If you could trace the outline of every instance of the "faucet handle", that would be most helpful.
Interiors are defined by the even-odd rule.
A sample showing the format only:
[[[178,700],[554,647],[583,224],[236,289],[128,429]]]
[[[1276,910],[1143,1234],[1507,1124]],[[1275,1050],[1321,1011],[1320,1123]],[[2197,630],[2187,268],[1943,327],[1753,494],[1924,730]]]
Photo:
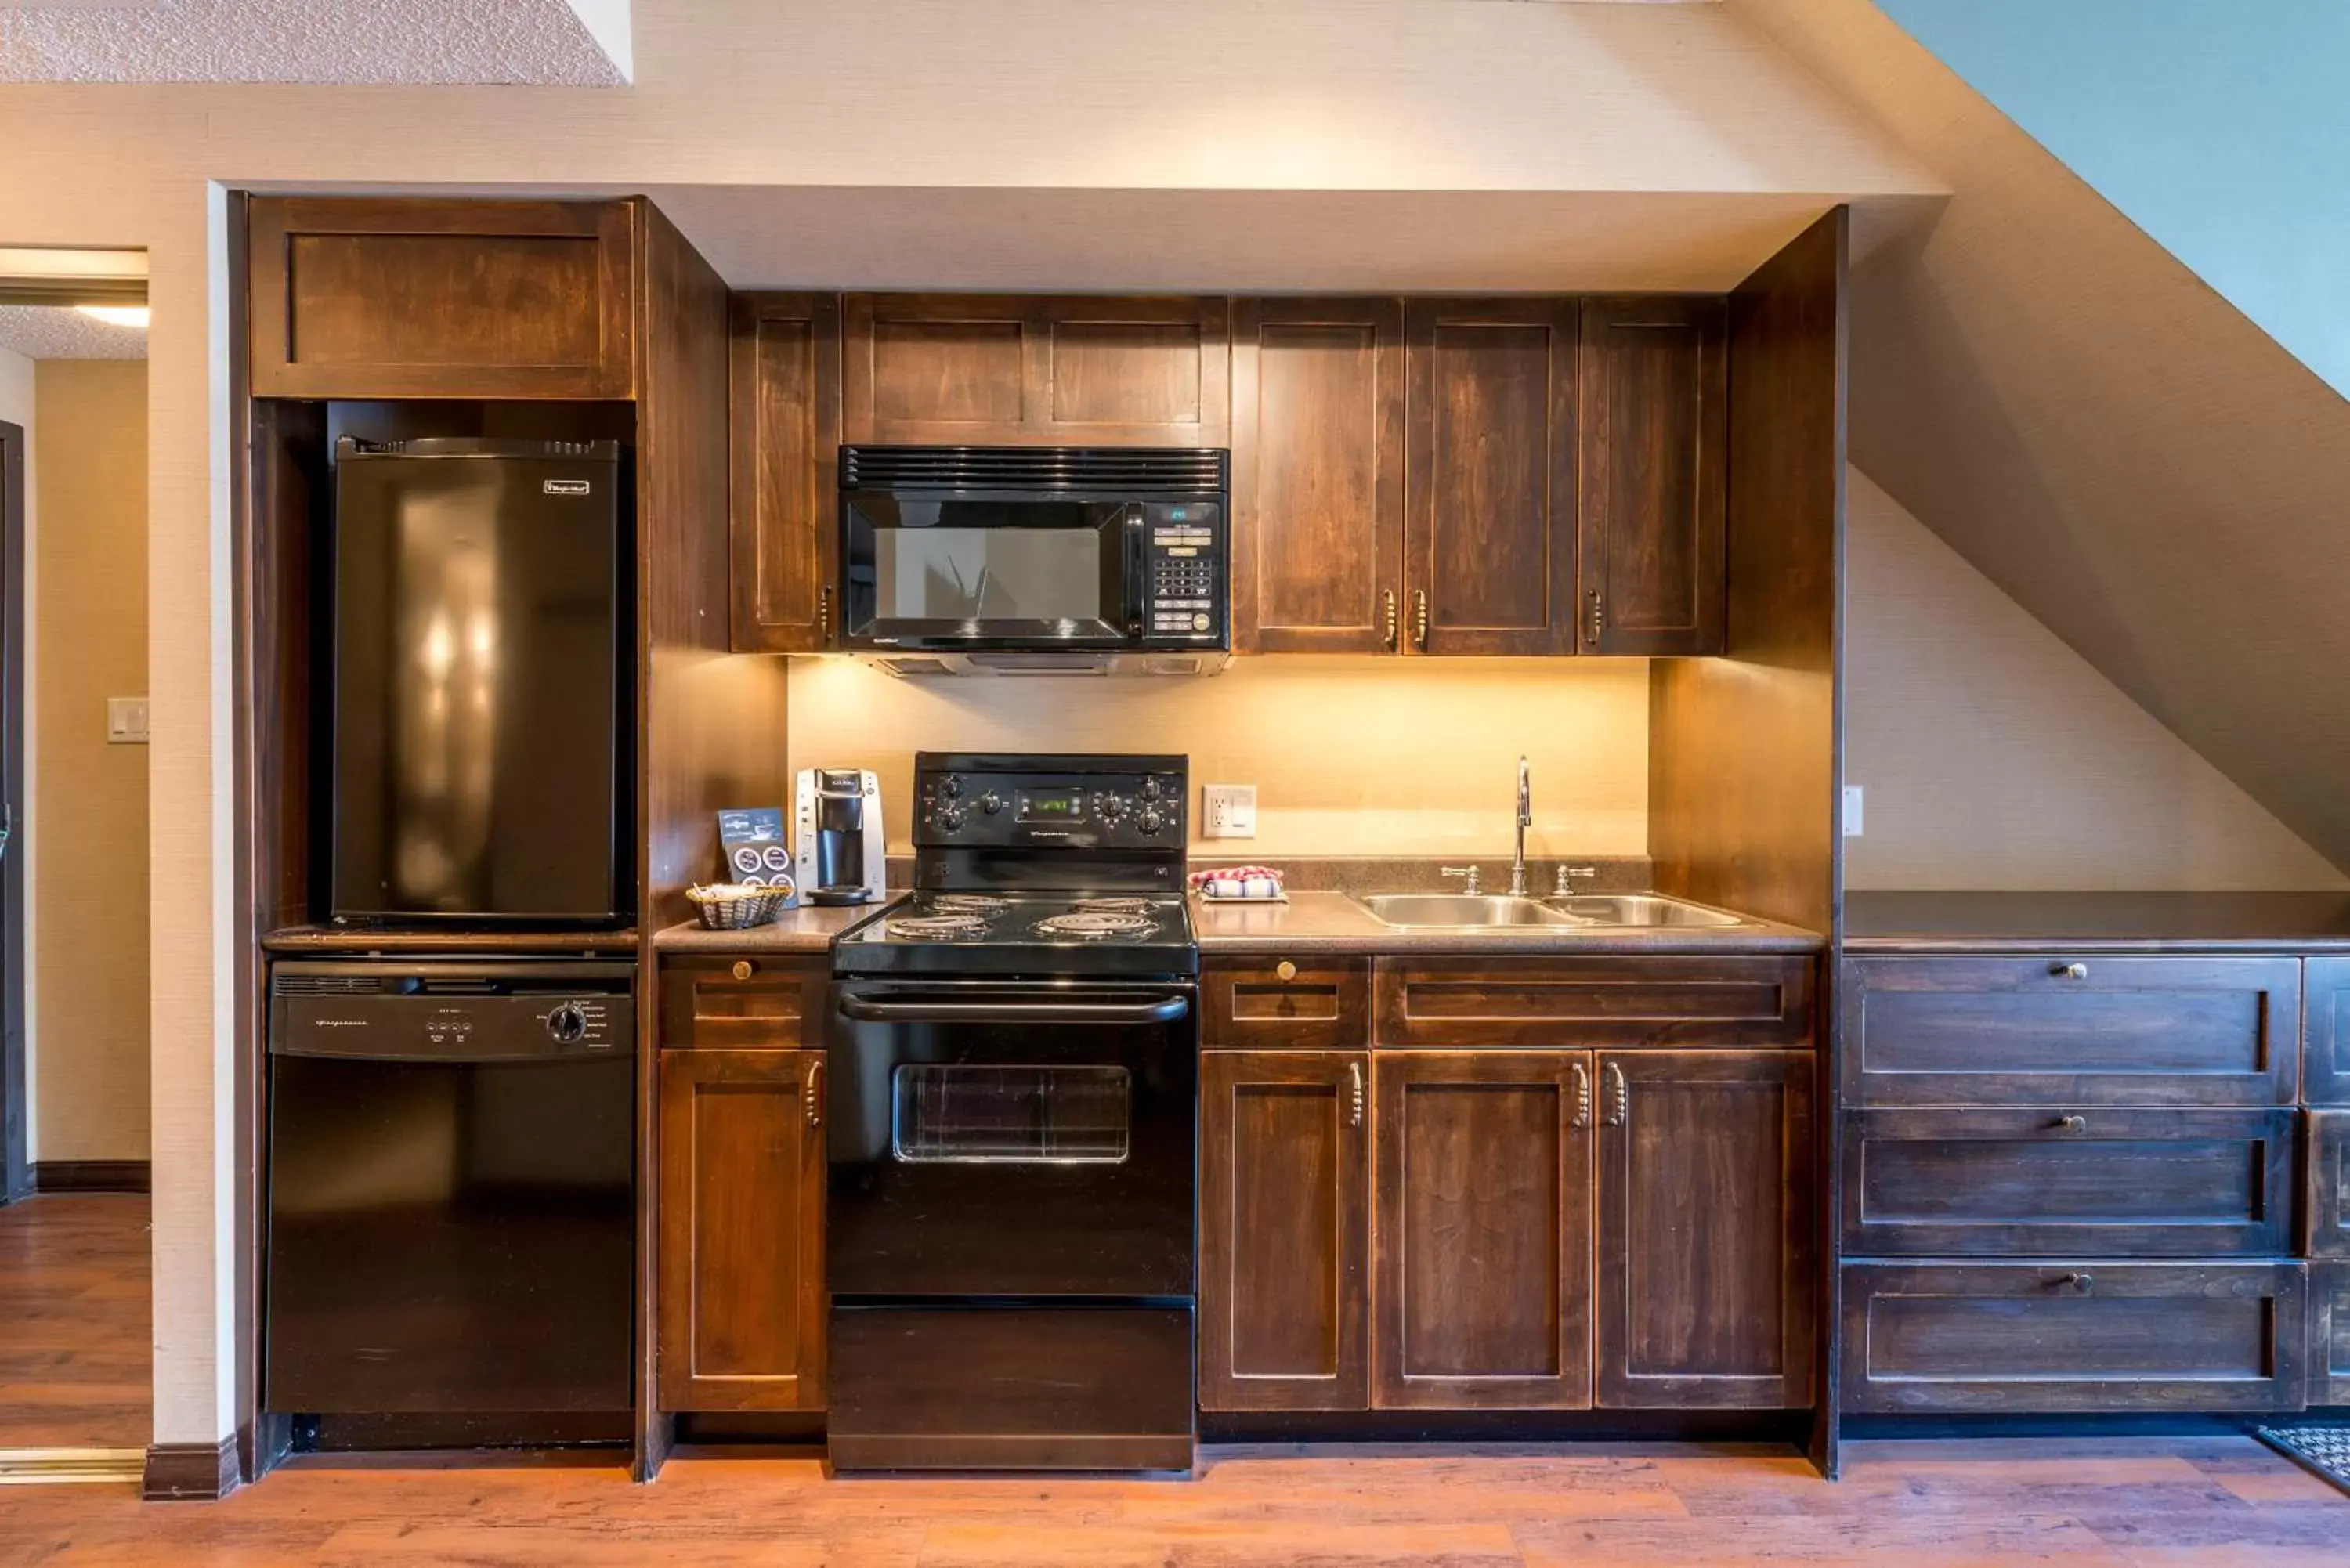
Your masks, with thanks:
[[[1554,897],[1561,898],[1573,896],[1572,878],[1596,878],[1597,867],[1591,866],[1571,866],[1562,863],[1555,867]]]
[[[1440,867],[1441,876],[1466,877],[1464,891],[1473,896],[1480,892],[1481,867],[1473,864],[1465,867]]]

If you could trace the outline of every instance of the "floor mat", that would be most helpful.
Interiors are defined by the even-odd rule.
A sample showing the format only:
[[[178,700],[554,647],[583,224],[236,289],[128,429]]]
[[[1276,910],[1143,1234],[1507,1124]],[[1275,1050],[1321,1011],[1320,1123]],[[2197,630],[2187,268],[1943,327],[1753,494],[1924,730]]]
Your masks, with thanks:
[[[2327,1423],[2255,1427],[2254,1433],[2263,1442],[2294,1459],[2346,1491],[2350,1491],[2350,1423],[2334,1422]]]

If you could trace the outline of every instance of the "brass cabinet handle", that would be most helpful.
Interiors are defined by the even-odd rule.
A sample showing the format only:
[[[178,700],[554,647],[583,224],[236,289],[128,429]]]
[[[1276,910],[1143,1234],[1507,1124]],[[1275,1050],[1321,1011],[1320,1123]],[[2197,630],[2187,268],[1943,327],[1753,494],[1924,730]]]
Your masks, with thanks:
[[[1601,591],[1595,588],[1588,593],[1588,628],[1587,640],[1596,647],[1601,641],[1605,623],[1604,598]]]
[[[2086,1272],[2072,1272],[2062,1276],[2054,1282],[2061,1287],[2068,1287],[2079,1293],[2090,1293],[2094,1288],[2094,1277]]]
[[[819,601],[819,639],[828,645],[832,635],[832,612],[834,590],[830,585],[826,585],[820,589]]]
[[[2085,1133],[2087,1124],[2085,1117],[2076,1114],[2068,1114],[2061,1116],[2055,1124],[2057,1129],[2071,1133]]]
[[[824,1064],[819,1061],[810,1065],[804,1084],[804,1100],[806,1123],[811,1127],[820,1127],[822,1119],[822,1088]]]
[[[1582,1064],[1576,1063],[1573,1067],[1575,1098],[1575,1106],[1572,1123],[1573,1128],[1581,1129],[1588,1127],[1592,1111],[1592,1091],[1588,1073]]]
[[[746,981],[752,977],[756,968],[749,960],[738,960],[732,966],[731,973],[736,981]]]
[[[1349,1127],[1358,1128],[1363,1125],[1366,1106],[1364,1077],[1360,1063],[1350,1061],[1348,1064],[1349,1092]]]
[[[1423,589],[1414,589],[1415,617],[1414,639],[1416,648],[1423,652],[1427,649],[1430,629],[1430,608],[1427,592]]]
[[[1605,1125],[1621,1127],[1628,1124],[1629,1106],[1628,1082],[1620,1064],[1610,1062],[1606,1067],[1604,1075],[1611,1095],[1611,1101]]]
[[[1393,588],[1382,589],[1384,636],[1384,643],[1388,651],[1397,651],[1399,644],[1399,618],[1397,594]]]
[[[2086,964],[2076,961],[2052,965],[2051,971],[2055,978],[2076,981],[2087,978],[2088,971]]]
[[[1298,973],[1297,967],[1293,961],[1283,960],[1275,966],[1275,973],[1278,979],[1284,981],[1295,981]]]

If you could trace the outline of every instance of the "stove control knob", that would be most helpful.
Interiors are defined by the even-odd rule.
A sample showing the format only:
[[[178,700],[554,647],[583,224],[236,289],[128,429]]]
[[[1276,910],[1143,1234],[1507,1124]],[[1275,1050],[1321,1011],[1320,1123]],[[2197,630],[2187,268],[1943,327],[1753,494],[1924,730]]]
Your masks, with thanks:
[[[1097,813],[1107,820],[1114,823],[1127,814],[1130,803],[1123,797],[1113,794],[1103,794],[1097,800]]]
[[[963,794],[964,787],[962,781],[957,776],[950,775],[944,779],[941,786],[943,794],[951,800]]]
[[[997,814],[1003,809],[1004,803],[1002,797],[991,789],[978,801],[982,810],[988,815]]]
[[[1151,776],[1145,779],[1141,786],[1141,796],[1147,802],[1156,802],[1162,797],[1162,786],[1159,777]]]
[[[1147,835],[1156,835],[1168,825],[1165,816],[1154,807],[1146,806],[1139,815],[1136,824],[1140,831]]]
[[[566,1002],[553,1009],[545,1018],[545,1025],[550,1036],[559,1043],[570,1044],[581,1041],[588,1030],[588,1022],[585,1012],[577,1003]]]
[[[950,805],[941,809],[939,815],[939,825],[950,832],[960,829],[966,820],[966,815],[962,808],[957,805]]]

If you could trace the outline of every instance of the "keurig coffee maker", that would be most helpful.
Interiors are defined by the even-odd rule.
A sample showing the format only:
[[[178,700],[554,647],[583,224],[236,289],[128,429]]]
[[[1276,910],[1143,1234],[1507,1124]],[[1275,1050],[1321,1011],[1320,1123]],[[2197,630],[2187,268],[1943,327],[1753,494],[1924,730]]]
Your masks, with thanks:
[[[802,901],[817,906],[852,905],[882,900],[886,892],[886,850],[882,812],[877,775],[868,770],[818,768],[804,769],[797,774],[795,811],[797,877]]]

